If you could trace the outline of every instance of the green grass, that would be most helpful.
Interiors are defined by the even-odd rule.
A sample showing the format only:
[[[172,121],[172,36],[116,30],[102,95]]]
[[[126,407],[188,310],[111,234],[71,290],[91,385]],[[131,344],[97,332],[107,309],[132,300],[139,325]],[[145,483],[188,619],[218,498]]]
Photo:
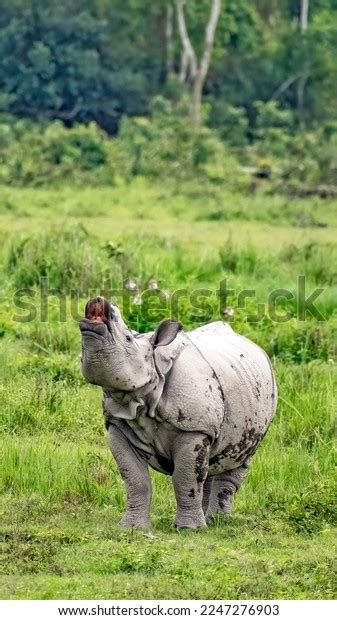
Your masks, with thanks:
[[[174,532],[170,530],[170,506],[163,506],[157,517],[151,534],[128,533],[118,530],[116,510],[106,506],[100,508],[92,504],[79,505],[68,503],[61,505],[46,505],[33,496],[27,512],[27,503],[12,502],[18,516],[24,514],[29,524],[12,525],[4,534],[4,552],[12,575],[5,577],[4,595],[10,598],[100,598],[106,599],[205,598],[225,599],[230,598],[324,598],[333,596],[334,580],[333,570],[334,554],[332,532],[327,528],[314,537],[300,534],[283,521],[273,518],[269,514],[243,513],[226,521],[221,519],[205,532]]]
[[[2,449],[1,488],[1,597],[6,598],[102,599],[211,598],[332,598],[336,596],[334,568],[335,548],[335,408],[336,378],[335,365],[336,299],[336,204],[328,201],[290,201],[261,193],[250,196],[195,192],[193,186],[176,195],[167,187],[151,186],[139,179],[128,186],[101,188],[2,189],[0,201],[0,287],[3,300],[0,305],[0,428]],[[283,301],[278,310],[290,311],[290,321],[275,323],[269,315],[257,322],[246,318],[257,309],[255,300],[248,300],[246,309],[239,308],[236,296],[227,303],[235,309],[233,327],[262,345],[272,357],[279,385],[280,402],[276,419],[253,460],[250,474],[235,500],[235,512],[232,518],[217,518],[206,531],[178,532],[171,527],[175,506],[170,478],[152,472],[154,491],[151,533],[125,532],[118,527],[125,503],[123,484],[109,452],[103,424],[100,389],[84,384],[79,368],[80,341],[76,321],[70,316],[70,291],[79,288],[78,313],[83,312],[87,287],[98,286],[108,275],[114,286],[120,286],[124,277],[136,278],[142,290],[153,277],[164,290],[207,288],[211,293],[209,315],[192,307],[188,298],[181,301],[180,317],[186,329],[220,316],[216,291],[222,278],[238,292],[244,288],[257,288],[257,302],[266,304],[270,291],[278,287],[296,291],[297,276],[307,274],[307,293],[318,286],[325,289],[316,304],[327,320],[319,322],[308,315],[304,321],[297,319],[297,300]],[[66,295],[66,322],[60,322],[58,300],[50,300],[47,321],[41,322],[38,291],[40,276],[49,276],[49,287],[60,287]],[[26,324],[12,319],[19,312],[12,299],[17,286],[34,288],[39,312],[34,320]],[[131,325],[150,330],[159,320],[132,303],[126,318]],[[299,228],[299,216],[304,210],[329,226]]]
[[[8,230],[19,233],[25,233],[30,230],[44,230],[47,218],[52,214],[53,220],[65,224],[84,223],[87,229],[101,239],[114,238],[119,234],[144,232],[157,233],[169,239],[179,237],[182,241],[198,245],[206,243],[213,247],[220,246],[230,233],[234,241],[242,245],[252,240],[260,247],[280,247],[284,244],[303,242],[307,240],[334,241],[337,223],[336,200],[306,199],[300,200],[262,193],[247,195],[228,193],[223,187],[210,193],[207,186],[197,184],[193,191],[175,192],[166,185],[152,183],[139,177],[128,185],[121,184],[114,187],[87,187],[74,189],[69,186],[53,188],[23,188],[1,187],[0,202],[0,230],[4,233]],[[302,227],[296,223],[296,213],[313,212],[316,218],[326,224],[328,228]],[[207,215],[219,208],[225,212],[227,219],[212,220]],[[277,234],[271,235],[277,229]]]

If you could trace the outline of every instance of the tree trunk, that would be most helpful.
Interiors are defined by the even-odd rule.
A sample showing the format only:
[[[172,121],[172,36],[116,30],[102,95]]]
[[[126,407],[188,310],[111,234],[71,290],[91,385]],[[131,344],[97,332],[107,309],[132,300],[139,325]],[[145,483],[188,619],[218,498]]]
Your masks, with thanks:
[[[197,58],[188,34],[184,12],[184,7],[186,3],[186,0],[176,0],[176,6],[179,32],[183,48],[182,60],[180,78],[182,82],[186,81],[189,75],[192,80],[194,80],[197,72]]]
[[[297,108],[299,123],[300,127],[303,128],[305,124],[305,117],[304,113],[305,103],[305,89],[309,76],[309,71],[308,67],[303,68],[303,72],[298,81],[297,88]]]
[[[201,123],[201,106],[203,89],[209,69],[214,43],[215,35],[221,11],[221,0],[212,0],[212,7],[208,23],[206,28],[204,52],[194,81],[192,99],[192,109],[191,113],[192,119],[192,127],[195,132],[199,131]]]
[[[307,32],[308,26],[309,5],[309,0],[301,0],[301,4],[300,23],[300,28],[301,34],[305,34]]]
[[[198,66],[197,58],[188,34],[185,18],[184,9],[187,0],[175,0],[179,30],[183,50],[180,77],[181,82],[187,81],[189,76],[192,81],[191,114],[192,128],[196,132],[200,129],[201,121],[201,109],[202,95],[205,82],[209,69],[213,49],[216,30],[220,15],[222,0],[212,0],[211,10],[209,20],[206,29],[203,55]]]
[[[173,15],[174,17],[173,6],[170,4],[167,5],[165,34],[166,38],[166,75],[168,79],[173,75],[174,69],[174,53],[173,30]]]
[[[189,61],[187,53],[185,49],[182,52],[181,57],[181,61],[179,79],[181,83],[185,83],[187,80],[189,64]]]
[[[201,77],[200,71],[198,74],[194,82],[192,95],[191,106],[191,113],[192,127],[194,132],[196,133],[200,130],[201,124],[201,109],[202,97],[204,82]]]
[[[297,86],[297,108],[299,123],[302,128],[304,125],[304,118],[305,96],[305,87],[309,77],[309,66],[307,61],[304,65],[303,69],[298,81]],[[301,0],[300,24],[300,28],[301,36],[305,37],[308,29],[309,7],[309,0]]]

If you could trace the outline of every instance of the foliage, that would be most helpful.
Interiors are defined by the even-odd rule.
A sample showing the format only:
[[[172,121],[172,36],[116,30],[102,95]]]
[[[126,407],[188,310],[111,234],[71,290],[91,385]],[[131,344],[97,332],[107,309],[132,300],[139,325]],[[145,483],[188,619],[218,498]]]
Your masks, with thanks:
[[[192,179],[196,176],[205,180],[224,182],[228,189],[244,189],[245,182],[235,157],[229,154],[215,134],[205,127],[200,132],[196,137],[192,131],[188,116],[188,104],[183,100],[176,106],[172,105],[168,100],[158,97],[152,103],[152,115],[150,119],[143,118],[135,119],[124,119],[119,136],[119,143],[126,147],[129,156],[132,174],[172,180],[178,184]]]
[[[215,128],[222,139],[230,146],[239,147],[245,146],[248,142],[248,134],[249,120],[245,108],[241,107],[235,107],[227,103],[225,100],[215,98],[210,102],[211,108],[209,120],[211,126]]]
[[[95,15],[94,3],[84,9],[79,2],[41,3],[30,0],[23,8],[16,3],[9,7],[7,2],[1,2],[2,18],[0,53],[3,60],[0,73],[0,89],[10,96],[10,110],[18,115],[38,119],[58,118],[69,123],[95,121],[112,132],[116,131],[117,122],[121,113],[135,113],[143,110],[148,84],[146,76],[141,73],[141,64],[136,49],[130,45],[130,33],[124,22],[124,29],[119,27],[123,21],[123,14],[116,13],[109,28],[106,20]],[[14,71],[13,58],[18,62]],[[112,39],[115,46],[108,45]]]
[[[0,102],[2,109],[37,120],[58,118],[69,124],[94,121],[112,133],[116,133],[121,116],[143,116],[153,95],[168,95],[173,76],[166,74],[166,0],[117,0],[53,1],[17,0],[10,3],[1,0],[1,37]],[[230,0],[224,3],[216,37],[211,71],[208,77],[206,91],[214,110],[210,118],[212,126],[219,127],[222,136],[232,144],[244,143],[254,127],[257,101],[270,102],[277,99],[285,111],[291,111],[296,124],[311,126],[336,120],[335,42],[336,38],[336,5],[334,0],[310,3],[309,25],[305,36],[300,36],[299,23],[300,2],[292,3],[287,0],[271,4],[258,0],[248,3],[243,0]],[[189,0],[186,11],[189,34],[199,56],[203,47],[205,24],[209,14],[209,0]],[[175,21],[173,26],[173,64],[175,73],[179,75],[181,60],[181,43]],[[305,75],[303,110],[299,94],[299,79]],[[231,135],[230,124],[236,118],[241,129]],[[247,120],[250,128],[244,136]]]
[[[242,110],[224,105],[218,119],[218,131],[212,130],[204,126],[196,136],[192,132],[188,116],[188,104],[185,98],[175,103],[159,96],[151,101],[151,115],[147,117],[123,117],[118,138],[111,138],[94,123],[67,128],[61,121],[38,124],[6,115],[0,116],[0,182],[13,185],[39,185],[71,181],[77,184],[110,185],[121,179],[129,181],[132,177],[141,175],[154,178],[188,191],[188,183],[198,178],[211,184],[242,192],[249,187],[249,176],[243,173],[240,162],[268,171],[275,185],[268,184],[274,191],[283,192],[287,186],[306,184],[313,187],[319,183],[334,184],[337,166],[337,124],[293,135],[294,119],[291,112],[283,110],[274,101],[267,104],[257,101],[255,108],[257,112],[254,131],[254,143],[247,144],[247,118]],[[286,185],[277,182],[286,180]]]
[[[314,282],[318,284],[330,286],[337,284],[337,275],[336,262],[337,260],[335,244],[329,243],[325,245],[312,241],[298,248],[291,244],[285,247],[281,253],[281,259],[286,262],[290,263],[296,268],[301,271]]]
[[[59,120],[49,124],[38,125],[28,121],[9,119],[5,118],[0,125],[0,179],[2,183],[20,185],[29,184],[36,185],[67,180],[96,184],[103,183],[113,183],[118,166],[118,155],[110,146],[105,133],[93,123],[89,125],[80,125],[67,129]]]
[[[0,118],[0,182],[15,185],[41,185],[52,182],[70,181],[95,185],[114,184],[116,177],[128,180],[139,175],[154,178],[160,177],[164,180],[180,186],[197,175],[202,182],[224,183],[227,188],[241,190],[247,186],[247,180],[242,173],[235,155],[231,154],[213,131],[204,127],[196,137],[191,130],[188,115],[188,106],[184,100],[175,107],[169,100],[159,97],[152,101],[152,117],[123,118],[118,138],[112,139],[94,123],[67,128],[59,120],[49,124],[38,124],[9,117]]]
[[[320,183],[334,184],[336,179],[337,155],[337,126],[334,122],[326,126],[322,125],[303,132],[295,132],[295,118],[292,112],[281,108],[280,104],[274,101],[266,103],[259,101],[254,104],[256,114],[253,135],[253,140],[250,146],[242,150],[242,158],[249,163],[270,170],[274,177],[299,185],[304,183],[314,187]],[[279,184],[278,191],[282,190]]]

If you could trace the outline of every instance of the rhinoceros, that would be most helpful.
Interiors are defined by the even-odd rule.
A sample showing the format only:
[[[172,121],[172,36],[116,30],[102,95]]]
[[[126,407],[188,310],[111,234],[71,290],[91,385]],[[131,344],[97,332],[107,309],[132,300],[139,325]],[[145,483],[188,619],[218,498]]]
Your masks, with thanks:
[[[246,476],[251,459],[268,428],[274,415],[277,402],[277,389],[274,374],[267,354],[257,345],[237,333],[227,324],[217,321],[185,333],[180,323],[173,320],[164,320],[155,332],[142,334],[134,332],[127,327],[116,304],[98,296],[86,303],[85,318],[79,322],[82,338],[82,371],[87,382],[103,387],[103,411],[111,449],[126,486],[127,508],[121,523],[125,527],[148,528],[150,523],[151,484],[148,466],[171,477],[178,507],[173,525],[180,528],[195,528],[205,526],[210,517],[216,513],[230,514],[234,495]]]

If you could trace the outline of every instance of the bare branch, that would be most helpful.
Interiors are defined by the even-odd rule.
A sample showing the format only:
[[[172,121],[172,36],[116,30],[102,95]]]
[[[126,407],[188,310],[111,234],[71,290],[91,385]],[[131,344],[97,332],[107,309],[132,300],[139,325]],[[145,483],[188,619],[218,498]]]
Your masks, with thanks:
[[[199,64],[197,57],[188,34],[185,18],[184,8],[187,0],[175,0],[179,31],[183,49],[180,77],[181,82],[185,82],[188,76],[192,79],[193,85],[191,108],[192,125],[195,131],[199,131],[201,118],[201,102],[204,85],[209,70],[214,43],[216,30],[221,12],[222,0],[212,0],[210,15],[205,32],[204,50]]]
[[[271,97],[271,99],[277,99],[293,85],[299,78],[302,75],[299,73],[295,75],[290,77],[283,82],[274,92]]]
[[[221,4],[222,0],[212,0],[212,4],[211,11],[205,34],[204,52],[197,73],[194,83],[192,99],[192,124],[195,132],[199,130],[201,122],[201,103],[203,90],[206,78],[209,70],[212,52],[213,51],[216,29],[219,20],[221,9]]]
[[[309,0],[301,0],[301,4],[300,23],[300,30],[302,35],[306,33],[308,28],[309,5]]]
[[[211,56],[213,48],[216,30],[220,15],[221,10],[221,6],[222,0],[212,0],[212,7],[210,17],[206,29],[205,40],[205,44],[203,56],[201,60],[200,67],[200,71],[203,81],[206,79],[210,64]]]
[[[167,76],[169,77],[173,74],[174,68],[174,54],[173,31],[173,15],[174,17],[173,7],[171,3],[167,4],[166,21],[166,27],[165,31],[166,39],[166,68]]]
[[[297,107],[298,115],[300,126],[304,126],[304,122],[305,120],[304,116],[305,100],[305,91],[306,85],[310,75],[310,67],[309,63],[304,61],[304,66],[300,77],[297,84]],[[309,9],[309,0],[301,0],[300,27],[301,36],[304,37],[306,34],[308,29]]]
[[[180,36],[184,51],[183,59],[184,63],[188,62],[190,73],[191,78],[194,79],[197,73],[197,57],[188,34],[185,18],[184,9],[185,4],[185,0],[175,0],[177,15],[179,31]],[[183,76],[186,80],[187,71],[185,69],[181,71],[181,79]]]

